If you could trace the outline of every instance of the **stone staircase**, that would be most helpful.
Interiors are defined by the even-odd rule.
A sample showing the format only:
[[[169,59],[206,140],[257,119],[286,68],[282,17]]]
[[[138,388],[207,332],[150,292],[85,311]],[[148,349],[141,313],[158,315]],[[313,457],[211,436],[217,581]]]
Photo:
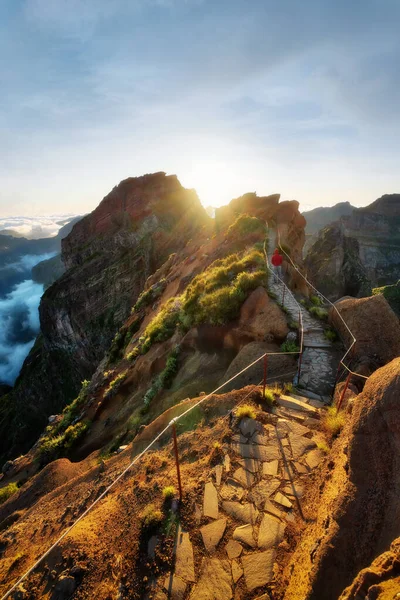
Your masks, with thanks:
[[[299,380],[295,379],[294,384],[301,388],[304,395],[328,403],[334,387],[337,370],[340,360],[341,354],[338,348],[324,336],[324,327],[320,320],[314,317],[298,302],[284,289],[284,284],[275,280],[272,274],[269,279],[269,289],[277,298],[278,302],[283,303],[289,315],[289,320],[299,323],[299,306],[302,315],[304,338],[304,348],[300,378]],[[269,239],[269,257],[273,253],[275,246],[274,240]]]
[[[165,580],[157,582],[154,597],[158,600],[188,598],[192,600],[203,598],[223,600],[247,597],[262,599],[269,598],[260,591],[273,582],[279,567],[279,550],[286,549],[285,534],[288,527],[304,520],[302,508],[302,497],[310,475],[323,459],[325,454],[318,448],[320,434],[316,431],[322,404],[304,397],[281,395],[272,414],[265,414],[263,422],[248,418],[233,423],[228,440],[222,446],[224,458],[215,467],[211,467],[205,479],[202,502],[194,506],[193,527],[185,532],[180,526],[177,536],[174,568]],[[193,540],[196,540],[197,554],[194,548]],[[197,559],[200,549],[202,558]]]

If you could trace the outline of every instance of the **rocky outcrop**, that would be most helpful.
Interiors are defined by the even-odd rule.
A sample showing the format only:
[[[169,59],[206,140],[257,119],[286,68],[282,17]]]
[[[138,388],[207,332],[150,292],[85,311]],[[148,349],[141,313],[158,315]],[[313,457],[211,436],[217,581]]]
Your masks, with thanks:
[[[400,534],[400,433],[399,426],[400,408],[398,400],[400,389],[400,359],[398,358],[376,371],[368,380],[362,393],[354,401],[352,414],[348,416],[346,427],[332,448],[331,459],[316,485],[316,495],[310,502],[308,517],[310,524],[287,569],[288,583],[285,600],[336,600],[362,569],[367,568],[375,557],[386,550]],[[369,598],[378,598],[372,594]]]
[[[314,285],[333,300],[346,294],[360,297],[371,294],[371,288],[397,282],[400,276],[400,194],[384,195],[368,207],[353,210],[352,214],[323,229],[307,254],[305,263]]]
[[[302,253],[305,237],[304,229],[306,224],[306,219],[299,213],[299,203],[296,201],[284,201],[280,202],[280,194],[275,194],[268,196],[258,196],[254,193],[249,193],[232,200],[227,206],[216,209],[215,218],[217,230],[228,227],[235,219],[240,214],[247,214],[258,218],[265,222],[272,228],[279,228],[281,243],[290,249],[291,255],[297,263],[301,263],[302,259]]]
[[[194,191],[183,188],[176,177],[158,173],[124,180],[106,197],[94,211],[75,224],[71,233],[62,243],[62,255],[67,272],[45,292],[40,305],[41,334],[25,362],[14,389],[0,408],[0,455],[27,449],[45,424],[48,415],[59,411],[77,395],[82,380],[90,377],[103,357],[114,335],[129,314],[148,277],[161,266],[171,253],[181,250],[192,236],[197,236],[203,227],[203,236],[207,235],[206,227],[210,221]]]
[[[388,600],[393,598],[399,597],[400,583],[400,537],[391,544],[390,549],[382,554],[373,561],[371,565],[361,571],[356,577],[353,583],[344,591],[339,600],[357,600],[362,597],[368,600]]]
[[[400,355],[400,325],[398,319],[383,296],[378,295],[360,299],[350,298],[345,298],[335,303],[335,308],[331,308],[329,315],[330,322],[339,333],[347,348],[352,344],[353,338],[349,331],[350,330],[355,338],[356,342],[351,355],[353,370],[368,375],[379,367],[384,365]],[[338,312],[346,324],[340,319]]]

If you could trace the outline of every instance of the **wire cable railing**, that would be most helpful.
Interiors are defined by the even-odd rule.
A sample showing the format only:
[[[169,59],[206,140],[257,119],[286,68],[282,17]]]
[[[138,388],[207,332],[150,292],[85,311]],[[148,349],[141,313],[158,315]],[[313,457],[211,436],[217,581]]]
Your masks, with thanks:
[[[351,375],[367,380],[368,376],[352,371],[344,362],[349,355],[353,350],[356,344],[357,340],[335,305],[318,290],[306,277],[281,245],[279,227],[276,227],[277,234],[278,246],[281,251],[285,256],[295,270],[312,290],[328,304],[331,306],[346,329],[351,337],[352,341],[349,347],[341,359],[339,364],[348,372],[348,375],[346,389]],[[335,385],[336,387],[337,379],[336,377]]]

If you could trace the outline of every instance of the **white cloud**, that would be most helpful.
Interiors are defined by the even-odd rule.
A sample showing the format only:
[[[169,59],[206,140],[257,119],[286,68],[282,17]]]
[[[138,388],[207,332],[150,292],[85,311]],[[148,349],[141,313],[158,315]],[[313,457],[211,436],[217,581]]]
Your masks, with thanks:
[[[13,385],[25,359],[33,345],[40,326],[38,309],[43,290],[43,286],[30,280],[26,280],[19,284],[4,298],[0,300],[0,381]]]
[[[61,215],[55,215],[32,217],[14,217],[0,218],[0,230],[11,230],[29,239],[41,239],[55,236],[66,221],[76,216],[72,214],[63,214]]]

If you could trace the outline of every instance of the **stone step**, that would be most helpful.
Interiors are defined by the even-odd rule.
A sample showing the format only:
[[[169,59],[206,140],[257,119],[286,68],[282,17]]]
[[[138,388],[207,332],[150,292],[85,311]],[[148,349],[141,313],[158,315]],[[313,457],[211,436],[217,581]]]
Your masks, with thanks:
[[[312,414],[318,414],[318,410],[306,402],[293,397],[292,395],[282,395],[277,399],[277,404],[285,408],[306,412]]]
[[[317,394],[309,390],[305,389],[302,388],[300,391],[303,396],[306,397],[311,405],[317,408],[321,408],[325,406],[327,404],[324,400],[324,398],[328,398]]]
[[[322,349],[328,349],[332,348],[332,344],[329,342],[319,342],[307,341],[305,338],[303,344],[305,348]]]

